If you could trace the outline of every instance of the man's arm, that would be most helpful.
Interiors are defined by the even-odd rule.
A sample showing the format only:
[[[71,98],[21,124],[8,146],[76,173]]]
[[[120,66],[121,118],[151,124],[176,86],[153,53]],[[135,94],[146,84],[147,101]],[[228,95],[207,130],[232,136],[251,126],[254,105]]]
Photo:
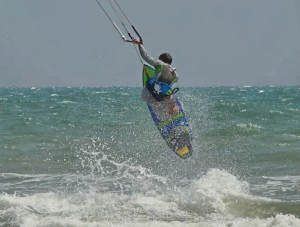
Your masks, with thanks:
[[[142,46],[144,45],[139,44],[139,49],[141,56],[143,59],[145,61],[151,65],[154,66],[164,65],[163,64],[160,60],[157,60],[148,55],[144,47]]]
[[[174,70],[175,78],[170,85],[171,86],[172,86],[176,83],[178,82],[179,78],[178,73],[177,75],[176,69]]]

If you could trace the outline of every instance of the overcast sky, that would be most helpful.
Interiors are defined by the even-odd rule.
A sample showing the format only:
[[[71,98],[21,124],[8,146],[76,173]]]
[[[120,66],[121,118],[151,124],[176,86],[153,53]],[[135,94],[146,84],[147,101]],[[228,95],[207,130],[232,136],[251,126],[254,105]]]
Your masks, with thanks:
[[[151,56],[156,57],[163,52],[168,52],[174,57],[173,66],[177,68],[180,78],[178,86],[229,86],[252,85],[300,85],[300,0],[294,0],[125,0],[118,0],[144,39],[146,49]],[[0,87],[23,86],[27,87],[72,86],[141,86],[141,65],[132,44],[123,42],[95,0],[0,0]],[[123,29],[107,0],[99,0],[121,29]]]

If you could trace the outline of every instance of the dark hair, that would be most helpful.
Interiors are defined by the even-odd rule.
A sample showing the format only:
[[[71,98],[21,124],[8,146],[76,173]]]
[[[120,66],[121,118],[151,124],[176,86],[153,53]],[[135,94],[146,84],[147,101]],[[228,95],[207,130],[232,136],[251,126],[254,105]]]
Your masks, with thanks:
[[[171,55],[167,53],[164,53],[159,56],[159,60],[163,61],[164,63],[171,64],[172,62],[172,56]]]

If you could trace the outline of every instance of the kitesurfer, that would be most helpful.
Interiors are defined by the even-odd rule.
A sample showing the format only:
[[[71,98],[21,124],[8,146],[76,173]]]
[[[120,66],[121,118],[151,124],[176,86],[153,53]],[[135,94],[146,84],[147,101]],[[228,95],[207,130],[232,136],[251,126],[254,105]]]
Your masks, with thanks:
[[[179,111],[179,107],[175,103],[177,98],[173,95],[163,95],[161,94],[157,95],[157,91],[155,89],[155,81],[162,82],[170,86],[174,85],[179,79],[178,75],[176,72],[176,68],[171,67],[172,60],[173,60],[171,55],[167,53],[161,54],[157,60],[147,54],[147,52],[140,41],[136,40],[132,40],[134,44],[138,44],[141,57],[149,64],[154,67],[155,71],[153,77],[154,81],[153,86],[148,84],[143,88],[141,96],[144,101],[151,106],[154,106],[162,110],[158,112],[160,112],[166,109],[167,105],[169,115],[173,115]]]

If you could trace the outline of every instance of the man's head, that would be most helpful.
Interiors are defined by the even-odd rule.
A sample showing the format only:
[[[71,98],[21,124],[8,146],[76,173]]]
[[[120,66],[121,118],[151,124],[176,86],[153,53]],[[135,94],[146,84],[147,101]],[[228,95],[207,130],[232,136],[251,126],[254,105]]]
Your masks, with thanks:
[[[172,56],[171,55],[167,53],[164,53],[159,56],[159,60],[161,60],[161,61],[170,65],[171,65],[172,61]]]

